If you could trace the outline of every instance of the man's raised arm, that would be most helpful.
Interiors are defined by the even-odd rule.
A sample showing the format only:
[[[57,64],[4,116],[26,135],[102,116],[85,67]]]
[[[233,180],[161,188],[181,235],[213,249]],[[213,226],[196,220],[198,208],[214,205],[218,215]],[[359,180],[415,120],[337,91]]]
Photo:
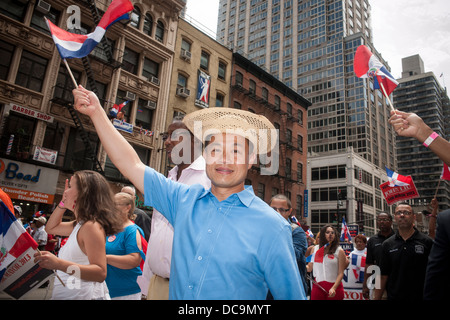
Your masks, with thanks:
[[[116,129],[109,120],[95,93],[86,89],[79,85],[78,88],[73,90],[74,100],[74,106],[77,111],[90,117],[96,129],[96,131],[105,150],[113,163],[125,177],[129,179],[133,185],[143,193],[145,166],[142,162],[133,148],[126,140]]]

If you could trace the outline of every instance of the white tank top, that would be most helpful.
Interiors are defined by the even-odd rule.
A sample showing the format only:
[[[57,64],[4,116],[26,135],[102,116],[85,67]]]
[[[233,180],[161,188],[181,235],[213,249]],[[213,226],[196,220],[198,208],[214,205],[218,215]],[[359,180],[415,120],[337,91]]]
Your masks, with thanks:
[[[102,283],[91,281],[86,281],[62,271],[57,271],[57,274],[65,285],[65,287],[57,277],[55,277],[54,282],[54,287],[52,297],[53,300],[109,300],[110,298],[106,283],[103,281]],[[61,259],[73,262],[82,265],[89,265],[90,263],[88,257],[81,249],[78,243],[77,236],[78,232],[82,225],[80,222],[74,228],[65,245],[60,250],[58,255]],[[77,271],[79,275],[79,270]]]
[[[324,255],[323,263],[313,263],[313,274],[317,282],[324,281],[334,283],[338,275],[339,267],[339,258],[338,253],[341,248],[342,247],[338,246],[335,252],[331,254]],[[319,245],[314,246],[314,253],[319,249]]]

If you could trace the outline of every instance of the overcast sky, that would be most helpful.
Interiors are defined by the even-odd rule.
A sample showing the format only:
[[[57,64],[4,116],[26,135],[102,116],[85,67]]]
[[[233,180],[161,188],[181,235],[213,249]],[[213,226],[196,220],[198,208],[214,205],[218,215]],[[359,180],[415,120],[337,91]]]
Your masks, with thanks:
[[[370,0],[372,11],[372,26],[374,42],[374,46],[388,63],[392,71],[393,76],[397,78],[401,77],[402,68],[401,59],[412,55],[419,54],[424,62],[426,72],[434,72],[441,84],[450,85],[450,0]],[[213,32],[216,33],[219,0],[187,0],[187,14]],[[439,77],[443,73],[444,77]]]

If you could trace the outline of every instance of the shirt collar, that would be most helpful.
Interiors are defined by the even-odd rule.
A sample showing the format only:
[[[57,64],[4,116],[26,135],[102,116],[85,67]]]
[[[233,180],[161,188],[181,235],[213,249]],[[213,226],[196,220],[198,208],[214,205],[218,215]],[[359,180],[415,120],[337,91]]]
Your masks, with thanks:
[[[240,201],[244,206],[249,207],[255,197],[255,195],[253,189],[251,185],[246,185],[242,191],[232,195],[229,198],[236,196],[237,196]],[[205,190],[205,192],[198,198],[201,198],[209,194],[213,197],[216,197],[212,193],[210,188],[209,190]]]
[[[187,168],[183,170],[199,170],[197,171],[205,170],[206,163],[204,158],[202,157],[204,156],[199,156],[198,158],[194,160],[194,162],[190,164]],[[174,180],[176,180],[177,175],[178,171],[178,165],[177,165],[168,172],[168,177]]]

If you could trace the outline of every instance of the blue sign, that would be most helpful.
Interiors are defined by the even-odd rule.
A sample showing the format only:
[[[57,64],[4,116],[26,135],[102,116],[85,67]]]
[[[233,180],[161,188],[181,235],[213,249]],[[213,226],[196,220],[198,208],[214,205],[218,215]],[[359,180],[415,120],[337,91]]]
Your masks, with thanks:
[[[308,204],[308,190],[304,190],[304,216],[305,218],[308,217],[308,209],[309,211]]]

